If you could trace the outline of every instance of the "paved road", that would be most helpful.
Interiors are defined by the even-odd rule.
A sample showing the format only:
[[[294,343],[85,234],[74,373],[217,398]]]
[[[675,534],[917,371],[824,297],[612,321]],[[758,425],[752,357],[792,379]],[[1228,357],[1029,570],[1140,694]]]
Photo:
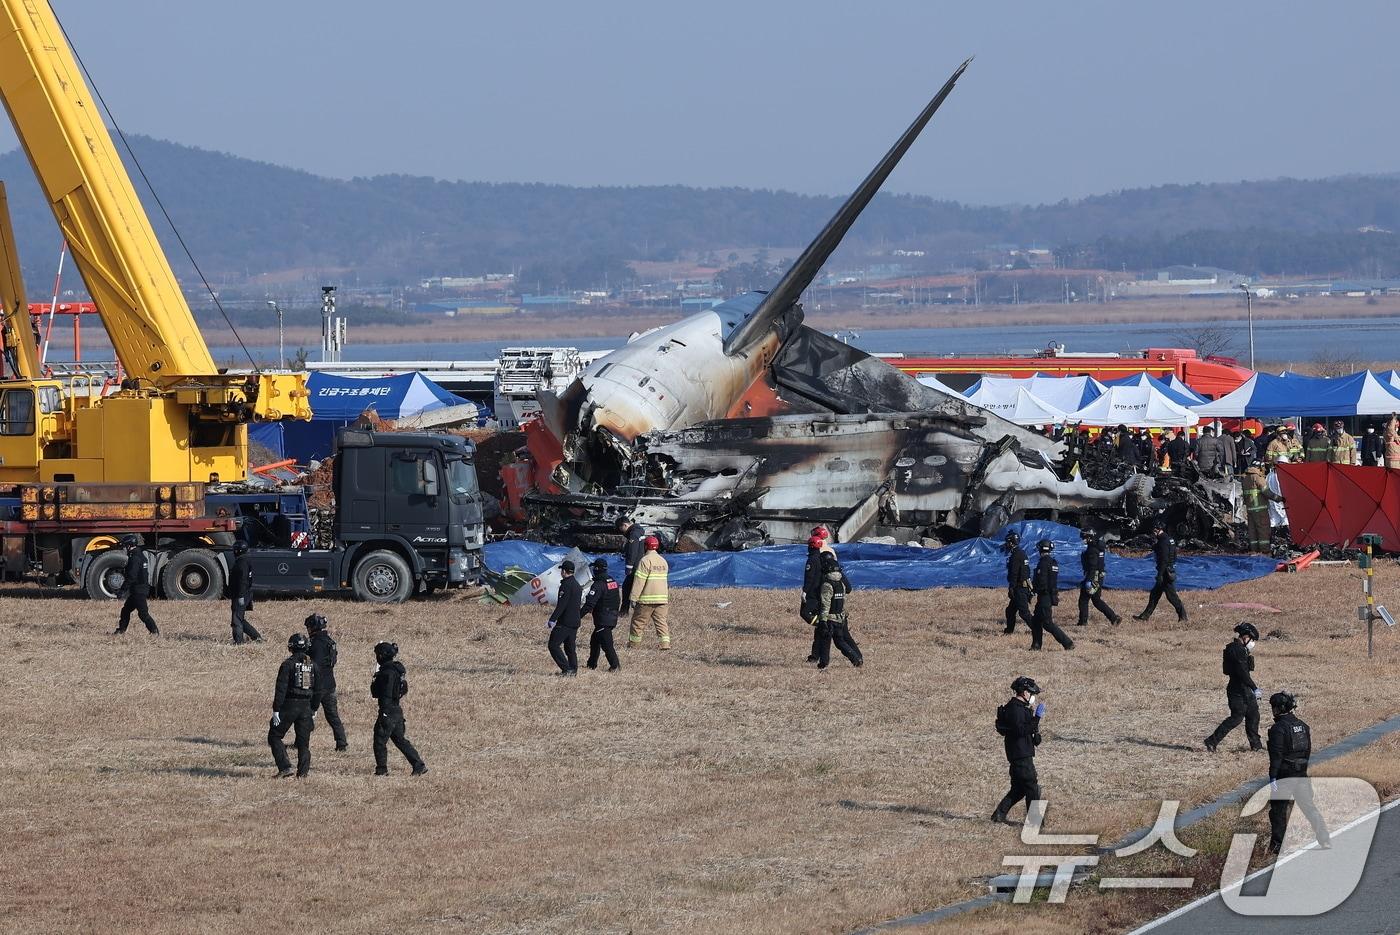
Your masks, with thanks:
[[[1365,870],[1357,887],[1349,899],[1336,909],[1318,916],[1295,918],[1241,916],[1233,912],[1217,897],[1164,923],[1138,930],[1153,935],[1255,935],[1259,933],[1279,935],[1393,935],[1400,930],[1400,808],[1389,808],[1381,814]],[[1244,885],[1244,895],[1262,894],[1267,886],[1269,873]]]

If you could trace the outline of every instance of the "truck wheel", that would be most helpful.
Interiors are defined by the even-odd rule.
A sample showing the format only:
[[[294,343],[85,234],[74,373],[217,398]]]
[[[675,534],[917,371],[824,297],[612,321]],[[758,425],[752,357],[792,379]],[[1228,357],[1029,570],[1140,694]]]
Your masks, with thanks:
[[[161,584],[164,598],[175,600],[199,600],[210,601],[220,599],[224,590],[224,574],[216,558],[211,552],[201,549],[187,549],[171,557],[161,573]]]
[[[413,592],[415,583],[408,565],[402,557],[392,551],[379,550],[367,554],[358,562],[352,575],[353,593],[357,600],[380,603],[399,603],[408,599]]]
[[[87,569],[83,586],[88,598],[95,600],[115,600],[125,583],[124,573],[126,564],[126,556],[121,551],[113,550],[103,553],[92,560]]]

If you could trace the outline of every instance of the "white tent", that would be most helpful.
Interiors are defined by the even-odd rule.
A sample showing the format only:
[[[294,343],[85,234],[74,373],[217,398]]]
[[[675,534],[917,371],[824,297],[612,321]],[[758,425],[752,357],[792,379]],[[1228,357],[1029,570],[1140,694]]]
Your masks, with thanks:
[[[1060,423],[1066,420],[1066,412],[1045,402],[1023,387],[990,384],[984,379],[973,393],[964,397],[971,403],[1015,424],[1024,426]]]
[[[1096,400],[1067,416],[1067,421],[1097,426],[1115,426],[1121,424],[1132,427],[1165,428],[1195,425],[1201,420],[1195,413],[1170,399],[1149,383],[1136,386],[1110,386]]]

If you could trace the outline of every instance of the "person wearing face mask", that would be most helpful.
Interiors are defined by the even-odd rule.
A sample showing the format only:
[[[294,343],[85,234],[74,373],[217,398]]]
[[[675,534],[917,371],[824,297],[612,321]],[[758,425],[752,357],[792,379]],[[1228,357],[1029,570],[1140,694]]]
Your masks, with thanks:
[[[1260,636],[1254,625],[1243,621],[1234,628],[1235,638],[1224,648],[1222,666],[1223,672],[1228,678],[1226,694],[1230,714],[1204,742],[1206,749],[1213,753],[1228,734],[1243,722],[1251,750],[1258,751],[1265,749],[1259,733],[1260,718],[1258,700],[1262,693],[1253,680],[1254,660],[1252,652]]]
[[[1043,741],[1039,730],[1041,719],[1045,713],[1045,705],[1037,699],[1042,690],[1032,678],[1023,676],[1015,679],[1011,685],[1012,698],[997,709],[995,726],[997,731],[1003,738],[1005,755],[1008,761],[1011,785],[1009,791],[997,806],[991,818],[993,822],[1015,824],[1008,819],[1008,812],[1021,801],[1025,801],[1028,814],[1032,803],[1042,798],[1034,761],[1036,747]]]
[[[1384,448],[1382,437],[1376,431],[1375,424],[1366,425],[1365,433],[1361,439],[1361,462],[1364,466],[1377,467],[1383,466]]]

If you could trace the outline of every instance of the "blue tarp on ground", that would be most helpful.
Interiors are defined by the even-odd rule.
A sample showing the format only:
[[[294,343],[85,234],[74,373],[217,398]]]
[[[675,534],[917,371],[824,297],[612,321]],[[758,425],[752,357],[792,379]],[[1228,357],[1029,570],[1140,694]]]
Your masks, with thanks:
[[[1083,547],[1076,528],[1043,521],[1025,521],[1003,528],[994,539],[973,539],[938,549],[856,543],[835,546],[853,587],[860,589],[898,589],[915,590],[945,587],[1005,587],[1005,556],[1001,544],[1007,532],[1016,529],[1036,565],[1035,544],[1042,539],[1053,540],[1061,571],[1061,589],[1076,588],[1081,580],[1079,557]],[[743,552],[709,552],[665,555],[670,566],[669,581],[675,587],[789,589],[801,587],[807,549],[802,545],[764,547]],[[1181,556],[1177,565],[1179,589],[1211,589],[1273,573],[1277,563],[1275,559],[1246,555]],[[485,563],[495,571],[514,564],[537,574],[565,557],[569,548],[516,540],[486,544]],[[1155,574],[1152,558],[1130,558],[1109,554],[1106,564],[1108,589],[1151,589]],[[619,555],[607,555],[611,574],[620,580],[624,566]]]

